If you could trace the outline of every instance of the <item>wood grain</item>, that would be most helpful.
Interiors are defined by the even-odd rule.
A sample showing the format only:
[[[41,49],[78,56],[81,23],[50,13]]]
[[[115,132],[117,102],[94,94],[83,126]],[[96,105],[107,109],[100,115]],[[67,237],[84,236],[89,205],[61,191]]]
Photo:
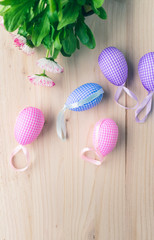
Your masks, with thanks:
[[[98,66],[97,59],[101,50],[108,46],[115,46],[125,53],[129,67],[129,76],[127,84],[137,95],[141,101],[147,94],[138,77],[137,67],[140,57],[149,51],[154,51],[154,0],[149,0],[107,0],[104,5],[108,15],[108,21],[103,21],[93,16],[88,18],[87,23],[91,26],[96,38],[97,48],[91,51],[82,46],[70,59],[59,57],[58,62],[64,66],[65,72],[59,76],[52,76],[56,83],[55,87],[50,89],[33,86],[27,79],[27,75],[40,72],[35,63],[35,61],[46,53],[41,48],[31,58],[25,55],[13,46],[11,37],[4,29],[0,29],[0,114],[0,158],[1,162],[0,173],[0,240],[104,240],[154,240],[154,234],[154,150],[153,146],[154,136],[154,113],[153,111],[144,125],[137,124],[134,119],[134,111],[126,111],[117,106],[113,99],[116,88],[105,79]],[[24,173],[15,173],[9,166],[10,153],[17,144],[14,138],[13,129],[17,113],[26,106],[34,106],[40,108],[44,112],[46,121],[44,129],[38,139],[28,147],[32,163],[31,169]],[[87,82],[96,82],[103,86],[105,93],[102,103],[89,111],[78,113],[68,111],[66,114],[68,135],[68,140],[64,142],[58,139],[56,133],[56,117],[71,91]],[[96,167],[81,160],[80,152],[84,146],[93,146],[91,137],[93,126],[98,119],[112,117],[119,126],[120,134],[118,144],[115,150],[107,156],[107,161],[100,167]],[[132,102],[125,95],[122,100],[131,106]],[[24,156],[18,154],[16,161],[22,160]]]

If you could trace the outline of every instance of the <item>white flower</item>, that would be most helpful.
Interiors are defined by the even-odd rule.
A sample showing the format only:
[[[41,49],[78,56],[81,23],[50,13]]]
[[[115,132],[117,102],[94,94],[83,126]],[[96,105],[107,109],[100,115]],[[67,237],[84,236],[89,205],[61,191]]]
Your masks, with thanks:
[[[34,48],[29,47],[27,44],[24,44],[21,48],[22,51],[28,55],[34,54],[35,51]]]
[[[64,70],[62,66],[61,66],[57,63],[49,59],[45,58],[42,58],[37,61],[37,65],[41,68],[47,71],[54,73],[62,73]]]
[[[11,34],[12,37],[14,41],[15,46],[19,48],[21,50],[28,55],[30,55],[34,53],[34,48],[29,47],[26,43],[26,38],[18,34],[17,35],[13,34]]]
[[[46,76],[38,75],[34,74],[36,75],[28,76],[28,77],[30,81],[31,82],[36,85],[46,86],[49,87],[53,87],[55,84],[50,78]]]
[[[13,39],[14,39],[14,43],[17,48],[18,46],[20,50],[26,43],[26,38],[18,34],[16,35],[12,35]]]

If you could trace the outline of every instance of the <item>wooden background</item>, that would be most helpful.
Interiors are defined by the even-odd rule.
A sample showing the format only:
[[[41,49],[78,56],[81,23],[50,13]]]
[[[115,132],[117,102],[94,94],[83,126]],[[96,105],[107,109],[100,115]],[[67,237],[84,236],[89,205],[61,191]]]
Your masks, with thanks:
[[[97,46],[95,50],[89,50],[84,46],[69,59],[60,56],[57,61],[64,66],[65,72],[59,76],[52,76],[57,85],[51,89],[32,85],[27,79],[27,75],[40,72],[35,63],[38,58],[42,57],[45,53],[43,49],[38,50],[34,56],[28,57],[13,46],[11,37],[4,29],[0,28],[0,240],[139,240],[154,240],[154,149],[153,145],[154,139],[154,110],[145,124],[137,124],[134,119],[134,111],[126,111],[120,108],[113,100],[116,88],[105,79],[98,66],[97,59],[102,49],[111,45],[119,48],[126,56],[129,67],[129,76],[127,85],[135,92],[141,101],[147,94],[140,81],[137,70],[138,62],[141,56],[150,51],[154,51],[154,0],[106,0],[104,6],[108,14],[108,20],[104,21],[92,16],[87,20],[96,37]],[[46,120],[45,126],[39,138],[33,143],[27,147],[32,161],[32,167],[25,173],[16,173],[9,167],[9,158],[12,151],[17,144],[13,130],[16,117],[25,106],[34,106],[40,108],[44,112]],[[77,113],[68,111],[66,114],[69,139],[65,142],[60,141],[56,134],[56,116],[64,104],[68,95],[76,88],[87,82],[96,82],[103,86],[105,93],[102,103],[97,107],[85,112]],[[91,133],[95,122],[102,118],[113,118],[119,126],[120,134],[117,147],[111,154],[106,157],[107,160],[100,168],[85,162],[80,158],[80,152],[83,147],[92,145]],[[131,106],[131,100],[124,96],[122,100]],[[20,153],[16,158],[18,162],[24,159]]]

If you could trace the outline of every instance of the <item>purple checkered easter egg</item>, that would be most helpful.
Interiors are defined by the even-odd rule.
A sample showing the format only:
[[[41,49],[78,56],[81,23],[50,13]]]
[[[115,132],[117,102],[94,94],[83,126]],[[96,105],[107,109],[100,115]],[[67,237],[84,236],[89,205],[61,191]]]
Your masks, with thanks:
[[[154,91],[154,52],[150,52],[146,54],[140,59],[138,66],[138,72],[142,83],[144,87],[147,91]]]
[[[20,112],[16,120],[15,129],[15,137],[18,143],[22,145],[30,144],[32,142],[38,137],[43,127],[44,123],[44,116],[41,110],[37,108],[33,107],[27,107]]]
[[[104,49],[99,56],[98,61],[100,68],[105,77],[113,84],[117,86],[121,86],[122,85],[126,82],[128,75],[128,66],[125,58],[122,52],[118,49],[114,47],[109,47],[105,49]]]

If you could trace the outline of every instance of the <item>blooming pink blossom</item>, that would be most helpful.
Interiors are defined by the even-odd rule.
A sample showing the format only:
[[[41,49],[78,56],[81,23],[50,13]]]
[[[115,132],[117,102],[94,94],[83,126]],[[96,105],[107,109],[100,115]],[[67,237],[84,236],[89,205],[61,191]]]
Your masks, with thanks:
[[[23,49],[22,48],[26,43],[26,38],[18,34],[17,35],[13,35],[14,43],[16,47],[19,47],[19,49]]]
[[[29,47],[26,43],[26,38],[18,34],[17,35],[13,34],[11,34],[14,41],[15,46],[19,48],[21,50],[28,55],[30,55],[34,53],[34,48]]]
[[[55,84],[49,77],[45,76],[38,75],[34,74],[36,75],[28,76],[28,77],[30,81],[31,82],[36,85],[46,86],[49,87],[53,87]]]
[[[37,61],[37,65],[41,68],[47,71],[54,73],[62,73],[64,71],[63,67],[59,65],[59,64],[54,61],[53,61],[50,59],[44,58],[42,58]]]

